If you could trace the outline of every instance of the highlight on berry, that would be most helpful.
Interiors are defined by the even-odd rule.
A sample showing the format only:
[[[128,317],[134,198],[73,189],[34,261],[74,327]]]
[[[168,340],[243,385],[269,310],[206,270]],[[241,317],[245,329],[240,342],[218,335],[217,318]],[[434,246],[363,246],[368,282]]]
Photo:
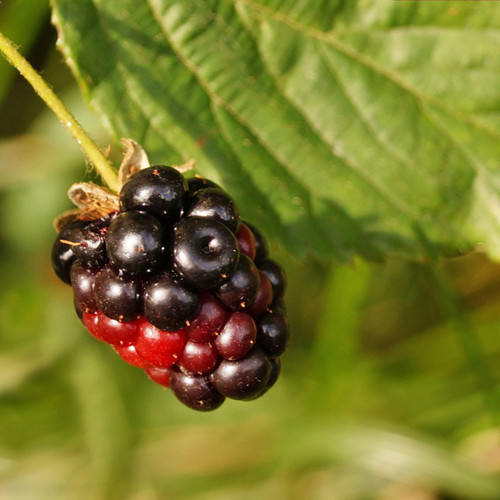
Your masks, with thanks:
[[[265,239],[258,229],[242,219],[232,197],[213,181],[199,177],[186,178],[177,168],[161,165],[150,166],[140,146],[128,140],[128,152],[120,169],[121,190],[118,196],[96,185],[83,183],[71,187],[69,195],[78,208],[59,217],[55,223],[59,233],[52,247],[52,264],[57,277],[72,287],[76,312],[91,335],[108,344],[128,363],[143,370],[152,381],[169,388],[182,403],[195,410],[208,411],[218,408],[226,398],[249,401],[262,396],[279,379],[280,359],[289,342],[289,325],[283,300],[286,286],[284,270],[269,257]]]

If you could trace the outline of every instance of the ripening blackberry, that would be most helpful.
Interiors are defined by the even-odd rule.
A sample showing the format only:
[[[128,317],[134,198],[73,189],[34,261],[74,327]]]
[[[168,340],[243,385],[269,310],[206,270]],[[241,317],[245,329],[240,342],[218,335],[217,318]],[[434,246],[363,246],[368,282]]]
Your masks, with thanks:
[[[289,342],[289,325],[283,305],[286,277],[281,267],[269,257],[265,238],[254,226],[241,220],[236,204],[229,194],[212,181],[196,177],[187,180],[177,169],[168,166],[154,165],[134,171],[124,179],[118,196],[106,192],[106,207],[62,219],[52,251],[52,264],[57,277],[72,286],[76,311],[89,332],[98,340],[110,344],[127,363],[144,370],[151,380],[170,389],[182,403],[201,412],[217,409],[226,399],[251,400],[261,396],[276,382],[280,371],[280,358]],[[101,188],[87,185],[88,190]]]

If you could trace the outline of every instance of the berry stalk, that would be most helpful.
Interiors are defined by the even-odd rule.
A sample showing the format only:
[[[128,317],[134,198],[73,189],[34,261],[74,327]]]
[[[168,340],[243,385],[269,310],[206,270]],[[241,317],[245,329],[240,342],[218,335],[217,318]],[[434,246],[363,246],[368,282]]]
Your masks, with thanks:
[[[18,51],[14,44],[0,32],[0,52],[20,73],[31,85],[35,91],[55,114],[66,128],[73,136],[105,183],[112,190],[117,192],[119,188],[118,179],[116,172],[99,148],[82,127],[76,119],[52,90],[44,80]]]

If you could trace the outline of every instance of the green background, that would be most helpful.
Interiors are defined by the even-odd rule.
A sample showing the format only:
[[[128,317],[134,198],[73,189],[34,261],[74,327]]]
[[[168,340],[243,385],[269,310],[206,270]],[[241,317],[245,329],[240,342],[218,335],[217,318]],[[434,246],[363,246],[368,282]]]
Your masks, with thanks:
[[[96,178],[68,134],[29,87],[5,62],[0,61],[0,464],[0,499],[251,499],[258,498],[323,500],[500,499],[499,367],[500,343],[500,267],[477,250],[445,261],[437,254],[435,243],[457,248],[464,237],[468,247],[479,240],[472,235],[491,233],[490,246],[496,237],[487,220],[477,221],[495,207],[495,198],[474,198],[468,208],[476,225],[459,236],[436,237],[439,218],[424,220],[425,235],[382,209],[383,226],[413,241],[402,253],[398,242],[374,238],[377,255],[384,244],[392,250],[382,263],[369,263],[354,254],[367,250],[348,231],[360,227],[355,204],[348,209],[353,216],[332,245],[315,252],[308,251],[307,220],[291,224],[292,231],[275,235],[264,213],[253,213],[248,194],[241,189],[239,176],[212,166],[210,154],[199,165],[200,172],[212,172],[230,188],[234,186],[248,219],[263,223],[274,257],[284,265],[289,279],[287,301],[292,329],[291,346],[282,359],[283,372],[278,383],[265,397],[249,403],[228,401],[216,412],[202,415],[180,405],[170,392],[150,382],[142,372],[125,364],[111,349],[89,336],[74,314],[70,289],[57,281],[50,267],[50,248],[55,235],[51,220],[71,205],[65,196],[70,183]],[[472,72],[461,73],[459,61],[448,60],[447,78],[437,70],[443,61],[427,61],[414,38],[419,30],[394,30],[377,45],[377,30],[347,30],[344,40],[373,58],[405,46],[403,72],[418,88],[429,88],[446,107],[459,101],[457,112],[469,114],[482,123],[478,164],[490,165],[491,172],[478,168],[489,180],[497,175],[494,168],[495,150],[485,146],[484,129],[496,126],[500,100],[494,92],[498,75],[487,53],[498,54],[495,10],[483,1],[484,11],[471,10],[473,2],[446,2],[458,11],[451,17],[478,42],[468,50],[484,55]],[[101,146],[111,145],[116,163],[120,157],[119,144],[88,107],[55,45],[56,37],[46,1],[13,0],[0,5],[0,29],[15,41]],[[357,7],[345,10],[344,23],[384,23],[384,3],[356,2]],[[455,132],[474,144],[479,131],[457,126]],[[183,159],[179,151],[166,144],[165,163]],[[233,150],[244,171],[252,170],[252,158]],[[464,213],[443,213],[444,220],[458,227]],[[467,95],[461,74],[474,78],[475,92]],[[270,205],[283,214],[290,208],[280,199],[271,199]],[[353,133],[349,139],[361,150],[369,140]],[[238,133],[227,108],[226,132]],[[161,138],[149,138],[153,151],[162,151]],[[419,253],[419,260],[405,260],[400,255]],[[444,31],[448,18],[443,16],[439,30]],[[447,202],[436,195],[438,209]],[[263,132],[252,122],[255,135]],[[303,176],[296,189],[304,189]]]

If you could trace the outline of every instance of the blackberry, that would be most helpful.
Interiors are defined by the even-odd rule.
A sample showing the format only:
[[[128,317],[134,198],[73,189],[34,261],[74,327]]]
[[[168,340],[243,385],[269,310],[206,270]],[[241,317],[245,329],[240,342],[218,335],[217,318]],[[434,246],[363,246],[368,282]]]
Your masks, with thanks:
[[[172,331],[178,330],[183,327],[193,319],[199,310],[199,297],[196,291],[190,287],[179,278],[168,272],[164,272],[149,281],[143,292],[144,310],[145,317],[155,326],[163,330]]]
[[[121,214],[111,223],[106,238],[106,245],[108,256],[115,266],[127,273],[138,274],[150,272],[158,268],[165,250],[165,240],[164,227],[157,218],[147,213],[130,211]]]
[[[158,165],[141,170],[131,177],[123,186],[120,193],[120,207],[123,212],[132,211],[142,211],[163,219],[167,222],[175,222],[180,216],[186,202],[188,186],[186,181],[180,172],[171,167]]]
[[[280,266],[269,258],[266,241],[257,228],[241,220],[234,200],[211,180],[196,177],[186,180],[175,168],[159,165],[145,168],[127,177],[127,169],[120,173],[124,184],[118,197],[103,191],[97,204],[75,221],[75,215],[61,217],[61,221],[71,221],[61,227],[52,248],[52,265],[57,276],[72,287],[76,312],[91,335],[98,340],[109,344],[124,361],[143,370],[152,381],[171,390],[184,405],[200,411],[211,411],[222,405],[226,398],[247,401],[260,397],[277,381],[281,369],[280,358],[289,343],[289,327],[284,304],[286,277]],[[87,195],[100,188],[78,185],[74,193]]]
[[[138,354],[134,344],[129,345],[119,346],[114,346],[115,351],[120,355],[124,361],[133,366],[146,370],[152,367],[152,365]]]
[[[140,320],[135,320],[127,322],[120,322],[112,319],[101,313],[99,320],[99,331],[101,338],[103,341],[115,346],[127,346],[132,345],[136,342]]]
[[[257,331],[255,323],[250,315],[240,312],[235,312],[230,317],[219,334],[216,337],[214,343],[219,353],[224,359],[231,360],[237,360],[242,358],[251,350],[255,343],[256,339]]]
[[[260,397],[266,393],[277,381],[279,377],[281,370],[281,362],[279,358],[271,358],[270,361],[271,369],[269,378],[267,382],[261,391],[255,394],[255,396],[250,399],[255,399]]]
[[[251,260],[255,260],[257,251],[255,237],[253,233],[250,229],[247,224],[241,223],[236,234],[237,239],[241,253],[247,255]]]
[[[131,321],[138,318],[141,314],[140,297],[140,284],[130,276],[118,273],[112,266],[101,269],[95,277],[94,292],[95,300],[100,311],[112,319],[119,321]]]
[[[264,390],[260,395],[261,395],[273,386],[277,381],[279,377],[281,370],[281,362],[279,358],[272,358],[274,359],[270,359],[271,367],[270,377],[269,378]]]
[[[214,369],[219,359],[218,350],[209,342],[198,342],[188,339],[178,363],[179,367],[185,371],[195,374],[202,374],[210,372]]]
[[[264,237],[260,231],[253,225],[246,221],[245,222],[244,222],[252,233],[254,237],[256,250],[255,261],[259,262],[268,257],[268,250],[267,243]]]
[[[224,402],[225,397],[211,385],[205,376],[201,375],[189,375],[184,373],[175,366],[170,371],[170,376],[169,383],[173,392],[178,399],[188,407],[201,411],[210,411],[216,409]]]
[[[166,387],[170,387],[170,369],[166,368],[156,367],[152,366],[145,369],[146,375],[153,381],[160,385]]]
[[[51,257],[53,269],[60,280],[67,284],[71,284],[70,274],[71,268],[76,259],[73,245],[71,245],[75,230],[80,230],[85,227],[85,223],[82,221],[76,221],[69,224],[62,229],[53,243]]]
[[[87,223],[83,228],[73,231],[69,238],[73,244],[72,249],[77,259],[88,267],[99,268],[107,264],[108,260],[105,243],[105,237],[109,224],[109,220],[103,219]]]
[[[206,291],[200,291],[200,310],[196,317],[187,328],[189,339],[198,342],[207,342],[213,340],[216,334],[221,331],[229,315],[227,310],[218,300],[214,295]]]
[[[201,189],[208,188],[214,188],[222,190],[216,183],[207,179],[200,177],[194,177],[187,179],[187,181],[189,194],[193,194]]]
[[[254,398],[264,390],[269,380],[271,373],[271,363],[269,358],[258,348],[254,348],[247,356],[235,361],[223,360],[218,366],[210,375],[210,381],[218,392],[227,397],[240,400],[249,400]]]
[[[138,335],[135,344],[135,349],[139,356],[149,362],[151,365],[159,367],[169,367],[177,361],[182,353],[187,340],[187,334],[182,330],[169,332],[160,329],[151,324],[147,320],[143,320],[138,329]]]
[[[227,281],[238,265],[239,251],[236,238],[226,226],[216,220],[194,217],[187,217],[179,222],[174,228],[174,267],[184,278],[195,286],[201,288],[211,288]]]
[[[100,334],[99,323],[99,314],[95,313],[81,312],[80,317],[81,320],[91,335],[98,340],[103,342],[103,340]]]
[[[234,202],[230,196],[222,190],[215,188],[205,188],[196,191],[192,194],[190,202],[185,215],[189,217],[199,217],[218,220],[225,225],[234,233],[238,225],[239,219],[239,213]]]
[[[274,311],[272,312],[267,312],[257,320],[257,343],[269,357],[274,358],[278,357],[285,352],[288,345],[289,337],[289,325],[287,317],[283,314],[279,312]]]
[[[257,297],[260,285],[259,273],[254,263],[243,253],[240,257],[237,267],[227,281],[222,285],[216,289],[216,294],[223,304],[230,308],[235,310],[248,308],[254,302]]]
[[[273,302],[273,291],[271,283],[265,274],[261,271],[259,271],[259,279],[260,283],[258,291],[255,299],[250,306],[247,312],[253,316],[258,317],[266,311],[270,307]]]
[[[266,275],[270,282],[273,290],[273,296],[275,300],[283,296],[286,288],[286,276],[283,269],[273,260],[269,259],[264,259],[258,263],[259,269]]]
[[[135,343],[138,335],[139,320],[127,322],[120,322],[112,319],[100,312],[95,313],[83,313],[84,317],[83,321],[90,333],[99,340],[114,346],[129,346]]]
[[[96,299],[94,294],[95,282],[98,271],[84,267],[80,261],[76,260],[71,267],[70,276],[71,285],[73,289],[75,304],[78,309],[83,312],[94,312],[98,310]]]

